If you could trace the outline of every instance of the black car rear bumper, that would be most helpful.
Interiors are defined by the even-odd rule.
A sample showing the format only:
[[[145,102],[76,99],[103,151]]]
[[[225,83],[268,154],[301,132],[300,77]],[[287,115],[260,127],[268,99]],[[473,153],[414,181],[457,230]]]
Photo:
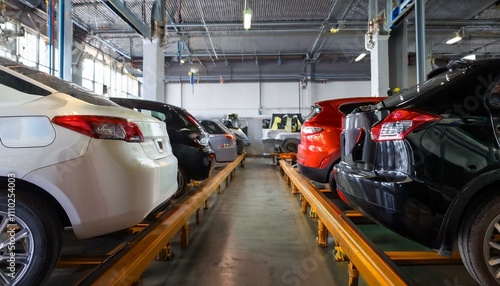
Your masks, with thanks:
[[[330,169],[330,165],[324,168],[314,168],[302,165],[303,164],[298,163],[298,169],[301,174],[307,178],[314,181],[321,183],[328,183],[328,178]]]
[[[349,204],[358,209],[364,214],[378,223],[387,227],[402,235],[428,247],[436,248],[436,239],[438,236],[438,228],[436,228],[436,218],[432,211],[432,204],[429,187],[421,182],[413,180],[411,177],[401,174],[390,174],[378,175],[374,173],[366,172],[351,168],[342,162],[334,166],[334,173],[337,185],[337,190],[340,196],[346,199]]]
[[[210,175],[213,169],[215,164],[214,160],[209,153],[203,150],[194,147],[181,144],[172,144],[173,154],[177,157],[179,166],[183,169],[189,179],[198,180],[202,180],[207,179]]]

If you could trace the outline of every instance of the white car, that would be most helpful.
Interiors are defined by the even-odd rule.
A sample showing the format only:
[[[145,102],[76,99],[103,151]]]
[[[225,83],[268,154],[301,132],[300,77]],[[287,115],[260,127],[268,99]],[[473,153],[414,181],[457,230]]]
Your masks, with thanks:
[[[44,73],[26,68],[7,60],[0,60],[0,285],[40,285],[51,273],[59,257],[62,227],[71,225],[77,238],[89,238],[127,228],[142,221],[149,213],[169,200],[177,189],[177,159],[172,153],[165,123],[143,114],[121,107],[102,97],[94,96],[73,85]]]

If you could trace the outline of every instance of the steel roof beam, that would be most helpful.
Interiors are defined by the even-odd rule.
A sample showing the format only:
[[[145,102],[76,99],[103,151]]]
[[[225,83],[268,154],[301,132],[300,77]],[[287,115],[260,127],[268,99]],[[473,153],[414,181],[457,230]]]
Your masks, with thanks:
[[[252,22],[252,28],[257,27],[297,27],[301,28],[308,27],[315,27],[319,29],[323,25],[340,26],[340,28],[345,27],[362,27],[367,29],[368,21],[350,20],[343,20],[341,21],[330,21],[326,22],[320,21],[305,21],[283,22]],[[434,26],[438,27],[447,26],[493,26],[500,25],[500,19],[471,19],[467,20],[459,19],[442,20],[438,19],[426,19],[426,26]],[[206,23],[206,27],[213,28],[241,28],[241,22],[220,22],[216,23]],[[203,23],[177,23],[175,24],[166,24],[167,28],[174,28],[175,25],[178,28],[204,28],[205,26]],[[414,20],[410,19],[409,24],[414,24]]]
[[[112,11],[119,17],[127,23],[138,33],[144,37],[151,39],[151,33],[150,29],[147,24],[137,17],[133,12],[129,10],[121,0],[101,0],[101,2],[105,4]]]
[[[314,26],[318,28],[325,24],[325,22],[321,21],[296,21],[292,22],[252,22],[252,29],[255,27],[295,27]],[[349,27],[350,26],[367,26],[367,21],[336,21],[334,22],[327,22],[326,21],[326,25],[338,26],[337,25]],[[241,22],[220,22],[218,23],[206,23],[207,27],[211,28],[215,27],[234,28],[241,28],[242,26]],[[205,26],[203,23],[176,23],[175,26],[179,28],[204,28]],[[173,28],[173,24],[167,24],[167,28]]]

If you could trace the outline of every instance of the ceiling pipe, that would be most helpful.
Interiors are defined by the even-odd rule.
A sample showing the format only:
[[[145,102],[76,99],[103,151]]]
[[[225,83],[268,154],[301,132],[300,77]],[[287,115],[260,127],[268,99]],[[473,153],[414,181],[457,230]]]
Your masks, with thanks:
[[[306,60],[310,61],[311,62],[315,62],[317,58],[318,57],[314,55],[318,52],[315,51],[320,49],[324,42],[324,38],[319,48],[317,49],[316,48],[320,39],[323,35],[328,25],[328,21],[332,15],[335,7],[338,1],[334,1],[330,10],[327,16],[322,23],[321,27],[319,28],[321,29],[318,35],[309,51],[306,56]]]
[[[297,74],[260,74],[238,75],[230,75],[232,74],[221,75],[198,75],[200,82],[207,83],[220,83],[220,77],[231,79],[226,82],[265,81],[297,81],[303,78],[303,75]],[[330,74],[321,74],[316,75],[316,78],[320,78],[323,80],[331,81],[360,80],[370,80],[370,74],[351,73],[347,73],[343,72],[342,73]],[[165,82],[189,82],[189,75],[177,75],[167,75],[163,78]]]
[[[301,52],[291,53],[286,53],[280,52],[279,54],[277,53],[257,53],[259,54],[251,53],[225,53],[224,56],[227,57],[252,57],[261,56],[259,57],[266,56],[277,56],[279,55],[283,57],[284,56],[301,56],[305,55]],[[211,53],[191,53],[189,54],[183,54],[184,57],[209,57],[214,55]],[[164,53],[164,56],[169,57],[176,57],[179,55],[176,53]]]

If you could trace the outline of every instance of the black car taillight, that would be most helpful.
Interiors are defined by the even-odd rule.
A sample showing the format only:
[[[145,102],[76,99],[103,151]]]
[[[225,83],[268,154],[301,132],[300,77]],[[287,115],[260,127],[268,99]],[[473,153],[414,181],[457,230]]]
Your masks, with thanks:
[[[106,139],[123,140],[129,142],[143,142],[144,138],[142,133],[137,125],[133,122],[129,122],[124,118],[105,116],[79,115],[64,115],[62,116],[55,116],[52,120],[53,123],[88,136],[93,138],[102,139]]]
[[[420,112],[402,109],[394,111],[387,116],[382,122],[372,127],[371,134],[372,139],[377,142],[393,140],[402,140],[410,133],[420,126],[424,124],[437,121],[441,119],[441,116]]]

